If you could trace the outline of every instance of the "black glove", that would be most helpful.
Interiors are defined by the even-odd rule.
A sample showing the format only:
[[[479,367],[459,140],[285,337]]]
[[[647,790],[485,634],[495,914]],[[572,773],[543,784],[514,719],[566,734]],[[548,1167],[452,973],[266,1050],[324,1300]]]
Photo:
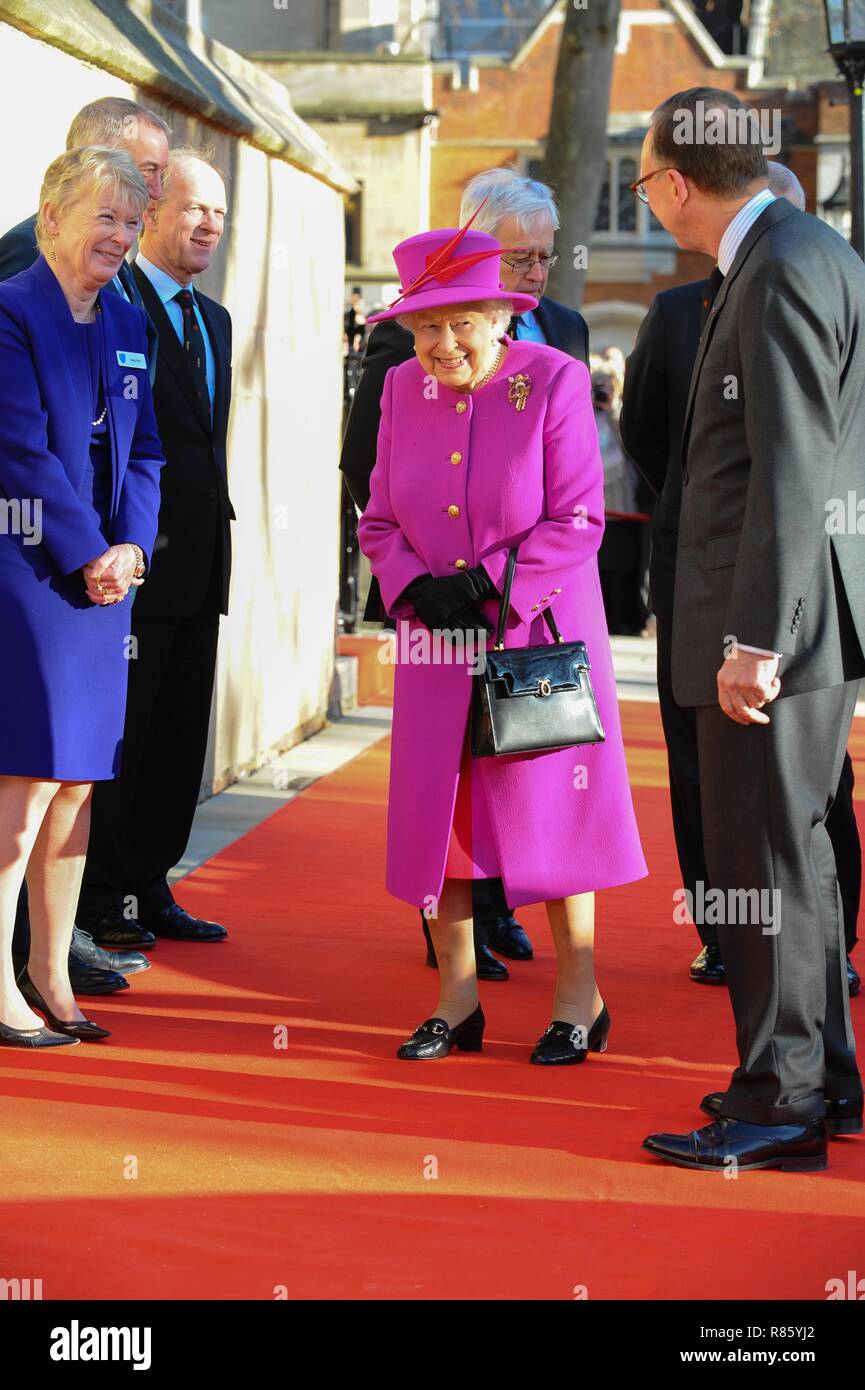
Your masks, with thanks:
[[[481,629],[489,632],[493,630],[476,604],[497,592],[483,566],[480,565],[437,578],[425,574],[408,585],[401,597],[411,603],[418,618],[430,629],[449,629],[466,632]]]

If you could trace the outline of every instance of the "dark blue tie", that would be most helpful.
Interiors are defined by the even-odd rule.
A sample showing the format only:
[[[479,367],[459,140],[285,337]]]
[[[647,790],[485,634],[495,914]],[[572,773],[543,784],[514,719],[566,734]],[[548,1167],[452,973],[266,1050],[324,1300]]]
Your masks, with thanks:
[[[195,310],[192,292],[187,288],[179,291],[174,297],[181,307],[183,318],[183,344],[187,361],[195,387],[197,396],[208,418],[210,414],[210,400],[207,380],[205,346]]]

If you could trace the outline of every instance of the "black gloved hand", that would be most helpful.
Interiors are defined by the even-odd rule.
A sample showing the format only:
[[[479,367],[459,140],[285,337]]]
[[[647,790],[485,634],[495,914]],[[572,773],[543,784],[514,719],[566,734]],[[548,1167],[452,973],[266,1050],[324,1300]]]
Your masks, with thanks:
[[[477,603],[497,592],[483,566],[480,565],[437,578],[427,575],[421,576],[408,586],[401,596],[411,603],[418,618],[430,629],[449,629],[466,632],[481,629],[492,633],[492,628],[478,608]]]

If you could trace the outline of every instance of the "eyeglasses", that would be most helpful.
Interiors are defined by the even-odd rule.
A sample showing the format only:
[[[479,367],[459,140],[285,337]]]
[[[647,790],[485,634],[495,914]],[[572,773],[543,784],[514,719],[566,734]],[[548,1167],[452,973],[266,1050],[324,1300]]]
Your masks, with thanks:
[[[629,190],[633,193],[644,203],[648,204],[648,194],[645,185],[649,180],[659,173],[669,171],[676,171],[673,166],[665,166],[649,173],[633,183],[629,184]]]
[[[555,266],[560,259],[559,253],[554,251],[550,253],[537,255],[521,254],[511,257],[502,254],[501,261],[514,271],[528,271],[537,262],[542,269],[548,270]]]

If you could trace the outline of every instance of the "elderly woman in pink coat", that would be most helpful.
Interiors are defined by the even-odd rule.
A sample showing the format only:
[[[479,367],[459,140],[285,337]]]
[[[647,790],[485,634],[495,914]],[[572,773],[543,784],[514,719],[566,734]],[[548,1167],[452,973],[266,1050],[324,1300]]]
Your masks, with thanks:
[[[425,909],[439,965],[440,995],[434,1012],[397,1051],[402,1059],[444,1058],[454,1047],[480,1052],[485,1021],[478,1000],[472,929],[471,878],[500,876],[512,905],[544,901],[557,954],[558,976],[551,1021],[530,1057],[537,1064],[575,1064],[606,1047],[611,1017],[596,983],[593,963],[594,891],[642,878],[646,872],[630,794],[596,556],[603,533],[603,476],[586,367],[555,348],[506,336],[511,315],[537,306],[529,295],[505,292],[499,285],[499,243],[485,233],[438,230],[407,239],[394,250],[403,292],[393,306],[368,320],[395,317],[414,334],[416,358],[391,369],[386,378],[370,501],[359,524],[359,541],[378,580],[386,609],[397,621],[394,707],[388,819],[387,886],[392,895]],[[585,641],[606,741],[555,751],[473,759],[468,735],[477,637],[483,653],[497,616],[509,552],[517,551],[505,645],[513,648],[552,641],[543,613],[550,609],[565,640]]]

